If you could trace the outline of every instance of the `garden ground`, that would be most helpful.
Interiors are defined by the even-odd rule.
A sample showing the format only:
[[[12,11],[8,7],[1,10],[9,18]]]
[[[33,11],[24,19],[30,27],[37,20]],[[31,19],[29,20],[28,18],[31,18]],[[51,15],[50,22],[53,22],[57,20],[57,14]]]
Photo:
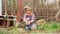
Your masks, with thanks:
[[[4,28],[0,28],[0,34],[60,34],[60,23],[55,23],[51,22],[53,23],[46,23],[39,26],[37,26],[35,30],[27,31],[27,30],[23,28],[19,28],[15,27],[16,28],[12,27]]]

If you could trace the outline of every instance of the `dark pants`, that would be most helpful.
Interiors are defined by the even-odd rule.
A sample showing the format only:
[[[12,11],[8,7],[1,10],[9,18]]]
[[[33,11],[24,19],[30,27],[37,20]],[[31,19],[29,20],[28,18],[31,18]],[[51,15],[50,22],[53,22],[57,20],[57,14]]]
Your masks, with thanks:
[[[35,23],[30,23],[30,25],[25,25],[26,30],[31,30],[31,26]]]
[[[27,25],[25,26],[26,30],[31,30],[31,26],[29,25]]]
[[[32,23],[29,24],[31,25],[25,25],[26,30],[31,30],[31,27]]]

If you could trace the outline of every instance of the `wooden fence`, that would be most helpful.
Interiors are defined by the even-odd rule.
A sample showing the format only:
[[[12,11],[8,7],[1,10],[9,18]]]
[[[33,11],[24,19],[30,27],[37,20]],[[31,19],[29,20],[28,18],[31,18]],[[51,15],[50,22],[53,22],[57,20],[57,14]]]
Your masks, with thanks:
[[[50,0],[23,0],[23,8],[25,5],[29,5],[33,10],[33,11],[38,19],[45,19],[47,21],[54,21],[52,20],[56,19],[56,21],[59,20],[60,21],[58,17],[55,18],[56,14],[58,13],[59,9],[59,0],[52,0],[54,1]],[[49,3],[50,2],[52,3]]]
[[[52,21],[55,17],[57,22],[58,19],[60,22],[59,18],[60,20],[59,15],[58,13],[58,17],[56,16],[60,9],[59,8],[59,0],[53,0],[53,3],[52,0],[51,0],[51,4],[50,2],[49,4],[50,1],[48,0],[22,0],[22,13],[24,10],[24,6],[27,5],[31,7],[36,16],[36,18],[43,19],[45,19],[47,21]],[[6,3],[7,8],[6,8],[8,13],[12,13],[10,11],[13,11],[14,13],[15,14],[16,13],[18,8],[18,4],[19,2],[18,1],[20,0],[8,0],[6,1],[7,5]],[[4,7],[5,8],[4,4],[6,2],[3,0],[3,12],[5,11]],[[10,5],[9,3],[10,1]],[[15,5],[14,3],[15,1]],[[10,6],[10,10],[9,8]],[[9,5],[9,6],[8,7],[8,5]],[[16,7],[13,7],[14,6]],[[12,10],[12,9],[13,9],[14,10]],[[14,11],[15,11],[16,12],[14,12]],[[3,14],[4,14],[5,13],[3,13]]]

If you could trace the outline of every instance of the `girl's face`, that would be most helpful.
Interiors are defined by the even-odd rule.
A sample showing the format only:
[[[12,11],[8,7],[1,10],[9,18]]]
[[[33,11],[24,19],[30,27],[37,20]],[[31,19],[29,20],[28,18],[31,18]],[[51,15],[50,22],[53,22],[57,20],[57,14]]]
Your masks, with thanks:
[[[26,13],[27,13],[28,16],[30,16],[32,12],[31,9],[27,9]]]

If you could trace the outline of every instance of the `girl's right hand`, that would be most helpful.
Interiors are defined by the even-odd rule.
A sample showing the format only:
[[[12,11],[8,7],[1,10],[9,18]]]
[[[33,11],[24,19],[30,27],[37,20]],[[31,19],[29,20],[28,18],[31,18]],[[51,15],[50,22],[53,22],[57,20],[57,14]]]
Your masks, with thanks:
[[[26,24],[29,25],[30,25],[30,21],[26,21]]]

